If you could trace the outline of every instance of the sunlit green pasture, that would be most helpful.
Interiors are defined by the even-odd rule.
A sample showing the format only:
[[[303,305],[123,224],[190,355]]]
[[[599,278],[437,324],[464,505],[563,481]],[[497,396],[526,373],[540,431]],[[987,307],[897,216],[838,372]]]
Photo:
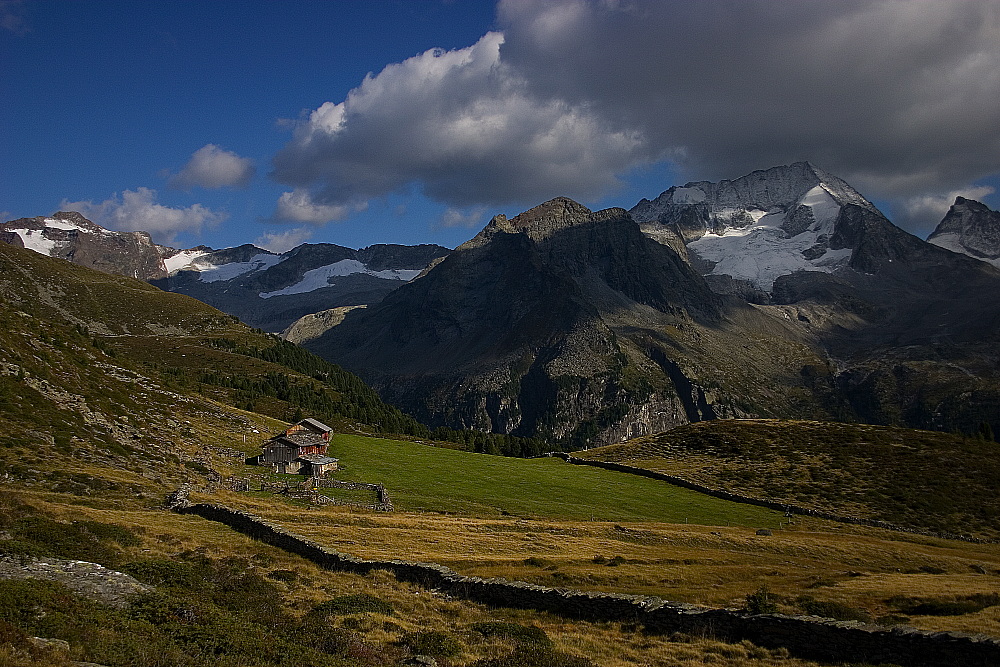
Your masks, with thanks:
[[[384,483],[397,509],[451,512],[476,515],[504,514],[559,519],[585,519],[752,526],[777,528],[782,514],[762,508],[717,499],[651,479],[568,464],[556,458],[521,459],[470,453],[406,442],[351,435],[335,435],[328,454],[340,459],[342,470],[335,474],[338,479]]]

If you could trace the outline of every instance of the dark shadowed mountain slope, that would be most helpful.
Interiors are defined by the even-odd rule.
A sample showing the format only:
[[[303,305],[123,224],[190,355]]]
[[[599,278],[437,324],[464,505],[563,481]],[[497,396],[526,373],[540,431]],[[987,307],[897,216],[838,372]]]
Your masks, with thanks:
[[[510,219],[498,215],[476,236],[419,279],[397,290],[376,306],[350,312],[343,323],[307,345],[319,354],[359,373],[387,399],[429,423],[553,437],[572,445],[611,441],[701,419],[772,412],[775,405],[798,405],[809,414],[827,414],[801,382],[800,368],[824,363],[789,321],[719,297],[678,253],[646,237],[622,208],[593,212],[570,200],[560,197]]]

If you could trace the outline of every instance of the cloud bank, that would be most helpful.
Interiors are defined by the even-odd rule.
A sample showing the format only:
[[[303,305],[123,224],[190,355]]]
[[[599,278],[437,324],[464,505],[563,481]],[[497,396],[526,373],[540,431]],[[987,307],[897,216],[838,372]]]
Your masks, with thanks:
[[[249,184],[256,171],[253,161],[239,156],[233,152],[225,150],[213,144],[207,144],[195,152],[180,172],[172,176],[168,181],[168,185],[173,188],[187,190],[196,187],[215,189],[225,187],[244,187]]]
[[[313,235],[313,230],[305,227],[300,227],[279,232],[266,232],[257,238],[253,244],[266,250],[277,253],[283,253],[307,241]]]
[[[135,191],[126,190],[102,202],[84,201],[70,202],[64,199],[60,205],[60,210],[79,212],[87,218],[106,228],[119,231],[148,231],[156,243],[170,244],[179,232],[199,232],[204,226],[218,224],[227,218],[226,214],[213,211],[199,204],[183,208],[173,208],[156,203],[157,191],[140,186]]]
[[[903,201],[961,190],[1000,170],[1000,1],[994,0],[796,0],[699,0],[505,0],[497,8],[501,32],[490,33],[466,49],[426,52],[368,77],[341,102],[327,102],[298,123],[292,139],[273,160],[273,179],[295,188],[298,208],[350,206],[418,184],[428,196],[456,209],[540,201],[561,194],[588,201],[610,192],[627,169],[666,159],[690,179],[734,178],[756,169],[806,159],[848,180],[870,197]]]

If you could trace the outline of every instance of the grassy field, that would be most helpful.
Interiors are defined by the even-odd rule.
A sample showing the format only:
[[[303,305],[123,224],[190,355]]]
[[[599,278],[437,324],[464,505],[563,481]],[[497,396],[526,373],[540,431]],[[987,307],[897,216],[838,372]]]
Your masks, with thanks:
[[[667,432],[576,454],[584,458],[611,461],[667,473],[714,488],[844,515],[880,519],[904,526],[998,539],[1000,533],[1000,443],[953,434],[892,427],[809,421],[773,420],[718,420],[687,425]]]
[[[551,458],[523,460],[480,455],[370,437],[336,435],[329,450],[345,465],[337,478],[385,483],[398,509],[390,514],[340,508],[313,507],[228,492],[215,497],[227,504],[239,506],[342,551],[368,558],[400,558],[443,563],[465,574],[521,580],[552,586],[644,594],[714,606],[742,606],[747,595],[764,585],[773,592],[782,611],[908,623],[929,630],[963,630],[1000,636],[1000,607],[989,597],[1000,585],[1000,547],[908,535],[800,517],[788,525],[780,514],[695,494],[655,480],[567,464]],[[920,603],[957,603],[968,602],[965,614],[921,613]],[[992,603],[975,609],[968,596]],[[762,525],[773,528],[772,536],[755,534]]]
[[[397,508],[404,511],[433,511],[479,516],[509,515],[574,520],[589,519],[631,521],[654,521],[722,526],[732,525],[777,528],[782,519],[780,513],[753,506],[728,502],[644,478],[569,465],[557,458],[517,459],[491,456],[384,439],[350,435],[334,435],[329,450],[330,455],[339,458],[344,469],[336,476],[341,479],[385,483]]]

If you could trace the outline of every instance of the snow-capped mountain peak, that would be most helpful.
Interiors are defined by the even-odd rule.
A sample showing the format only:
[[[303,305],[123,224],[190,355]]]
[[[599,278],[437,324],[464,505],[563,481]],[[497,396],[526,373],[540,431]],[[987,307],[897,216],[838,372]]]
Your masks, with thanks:
[[[694,263],[707,275],[726,275],[749,282],[756,288],[769,291],[778,277],[802,270],[831,272],[848,264],[852,249],[839,246],[833,241],[840,212],[844,206],[854,205],[881,216],[875,207],[844,181],[805,162],[755,172],[734,180],[692,182],[680,187],[672,187],[653,200],[642,200],[630,212],[648,236],[661,241],[677,236],[685,242]]]

